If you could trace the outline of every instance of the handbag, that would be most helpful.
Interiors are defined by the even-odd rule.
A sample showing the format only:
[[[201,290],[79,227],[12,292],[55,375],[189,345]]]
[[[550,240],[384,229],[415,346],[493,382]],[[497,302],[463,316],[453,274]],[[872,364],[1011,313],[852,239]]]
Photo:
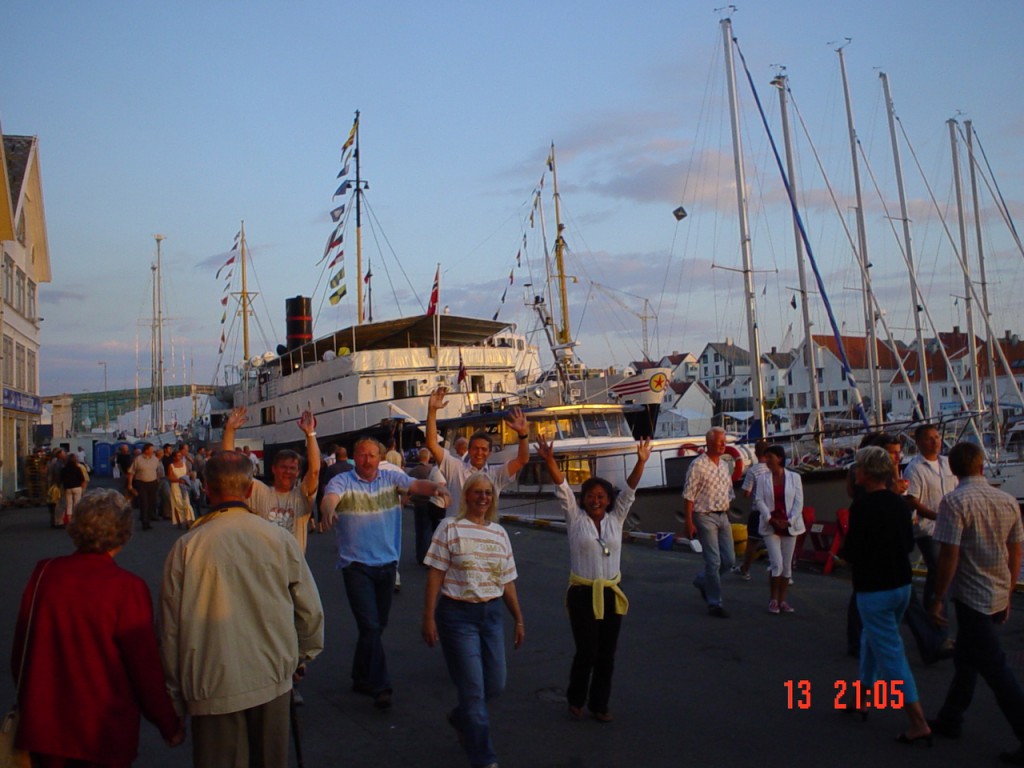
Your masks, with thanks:
[[[30,754],[25,750],[15,748],[15,742],[20,716],[18,701],[18,693],[20,689],[21,679],[28,650],[34,612],[39,586],[46,569],[51,561],[44,565],[34,588],[26,630],[23,648],[16,685],[16,692],[15,703],[5,716],[0,724],[0,768],[31,768],[31,761]]]

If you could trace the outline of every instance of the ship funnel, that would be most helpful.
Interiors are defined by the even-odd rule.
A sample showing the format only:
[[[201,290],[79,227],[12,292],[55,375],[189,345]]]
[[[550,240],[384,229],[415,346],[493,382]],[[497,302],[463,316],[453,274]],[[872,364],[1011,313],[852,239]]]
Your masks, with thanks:
[[[286,308],[286,341],[287,351],[298,348],[312,340],[312,327],[311,298],[302,296],[297,296],[285,300]]]

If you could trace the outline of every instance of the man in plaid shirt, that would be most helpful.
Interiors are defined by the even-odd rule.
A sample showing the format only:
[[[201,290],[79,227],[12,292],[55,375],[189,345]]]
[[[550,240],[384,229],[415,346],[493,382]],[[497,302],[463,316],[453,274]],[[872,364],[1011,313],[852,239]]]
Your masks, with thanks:
[[[1021,744],[1017,749],[1000,755],[1002,762],[1024,766],[1024,693],[1008,665],[995,630],[996,625],[1005,624],[1010,612],[1010,594],[1020,572],[1024,529],[1018,504],[1014,497],[989,485],[983,473],[984,455],[981,448],[971,443],[959,443],[949,454],[950,467],[959,480],[959,486],[943,498],[939,506],[934,537],[941,545],[934,593],[928,610],[936,624],[946,625],[943,602],[948,590],[955,606],[958,629],[954,659],[955,673],[944,703],[936,719],[929,723],[934,732],[952,738],[960,737],[964,714],[970,705],[979,673],[994,692],[997,702]]]
[[[687,473],[683,495],[689,538],[699,537],[705,566],[693,582],[708,605],[709,615],[726,619],[728,614],[722,605],[721,586],[721,574],[729,571],[735,563],[733,537],[728,511],[734,495],[731,468],[721,461],[726,449],[726,432],[718,426],[706,433],[706,451],[692,462]]]

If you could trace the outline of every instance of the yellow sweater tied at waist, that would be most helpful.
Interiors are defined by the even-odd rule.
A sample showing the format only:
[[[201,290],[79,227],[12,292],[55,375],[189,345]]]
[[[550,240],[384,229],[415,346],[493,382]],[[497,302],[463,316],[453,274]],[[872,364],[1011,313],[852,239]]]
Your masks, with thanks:
[[[569,586],[588,586],[592,588],[593,610],[595,619],[600,620],[604,618],[605,608],[604,589],[609,588],[615,593],[615,613],[625,615],[628,610],[628,599],[618,585],[621,580],[621,573],[617,574],[611,579],[587,579],[574,573],[570,573]]]

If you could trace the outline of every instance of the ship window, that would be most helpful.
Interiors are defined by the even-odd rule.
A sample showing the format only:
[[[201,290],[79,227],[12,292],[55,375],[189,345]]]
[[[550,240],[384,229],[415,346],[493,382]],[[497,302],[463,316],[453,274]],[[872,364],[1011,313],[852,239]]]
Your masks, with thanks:
[[[564,469],[565,477],[571,485],[578,485],[590,478],[592,474],[590,460],[588,459],[567,459]]]
[[[418,383],[416,379],[411,380],[395,381],[393,385],[394,391],[394,398],[398,399],[412,397],[416,397]]]
[[[276,423],[276,406],[268,406],[261,409],[261,424],[272,424]]]
[[[472,375],[470,378],[471,387],[470,388],[472,392],[482,392],[486,391],[485,386],[485,377],[482,375]]]
[[[582,424],[578,418],[559,418],[556,422],[560,438],[564,439],[569,438],[581,438],[586,436]]]

